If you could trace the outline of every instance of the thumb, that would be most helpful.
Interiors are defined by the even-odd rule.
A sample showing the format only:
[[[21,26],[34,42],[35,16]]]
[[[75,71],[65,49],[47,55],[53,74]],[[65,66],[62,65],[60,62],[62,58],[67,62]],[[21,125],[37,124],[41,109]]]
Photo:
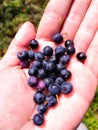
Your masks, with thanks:
[[[27,50],[29,46],[29,41],[35,38],[35,29],[32,23],[30,22],[25,22],[21,27],[15,36],[10,45],[6,53],[2,59],[1,62],[3,62],[3,68],[4,66],[4,65],[9,67],[14,66],[19,64],[19,61],[17,57],[17,52],[24,49]]]

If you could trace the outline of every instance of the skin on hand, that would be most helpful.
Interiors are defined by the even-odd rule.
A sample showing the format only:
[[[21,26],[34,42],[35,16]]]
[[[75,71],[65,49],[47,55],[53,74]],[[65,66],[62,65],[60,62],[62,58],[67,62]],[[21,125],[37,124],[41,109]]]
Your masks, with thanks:
[[[34,92],[31,89],[27,84],[27,79],[24,68],[23,71],[19,65],[19,60],[17,57],[17,52],[23,49],[26,49],[27,51],[28,44],[31,39],[35,38],[35,31],[34,26],[29,22],[25,22],[27,23],[24,23],[18,32],[15,37],[12,41],[7,52],[0,62],[0,130],[18,130],[27,122],[31,115],[35,107],[35,105],[32,99],[33,96],[32,96]]]
[[[84,63],[78,62],[74,54],[68,68],[72,73],[72,78],[69,80],[73,83],[74,88],[73,92],[66,96],[62,95],[59,97],[57,106],[50,109],[45,115],[45,123],[39,127],[34,125],[29,119],[33,117],[36,112],[36,106],[33,101],[33,97],[34,91],[27,84],[27,79],[28,75],[27,73],[27,69],[21,69],[19,65],[19,61],[17,58],[17,52],[23,49],[28,49],[28,43],[31,39],[35,38],[35,33],[34,26],[30,22],[26,22],[20,29],[11,43],[7,52],[0,62],[0,130],[9,130],[7,129],[14,130],[34,130],[32,129],[39,130],[41,129],[46,130],[74,130],[78,126],[86,112],[95,94],[96,90],[97,83],[98,77],[98,73],[97,71],[98,61],[94,59],[98,58],[98,33],[97,29],[98,25],[98,0],[88,0],[83,3],[81,0],[75,0],[72,4],[72,1],[66,0],[67,1],[60,0],[58,1],[54,0],[50,0],[50,1],[46,9],[39,26],[36,38],[39,41],[40,45],[38,49],[41,51],[44,46],[49,45],[55,48],[55,44],[51,40],[51,36],[56,32],[67,32],[68,38],[73,39],[75,44],[76,52],[83,51],[87,53],[87,59]],[[58,26],[60,21],[59,18],[62,18],[63,24],[62,28]],[[83,12],[76,10],[80,10],[79,6]],[[92,11],[93,16],[90,15]],[[71,10],[69,10],[71,5]],[[64,37],[66,40],[66,35]],[[59,13],[58,10],[58,6],[59,8]],[[70,32],[72,28],[72,32]]]

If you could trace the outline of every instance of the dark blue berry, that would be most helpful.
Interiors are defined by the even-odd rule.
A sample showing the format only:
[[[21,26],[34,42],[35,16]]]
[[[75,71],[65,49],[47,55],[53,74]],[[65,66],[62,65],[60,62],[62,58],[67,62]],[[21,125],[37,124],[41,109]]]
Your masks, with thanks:
[[[39,104],[37,108],[37,111],[41,114],[45,113],[47,110],[47,106],[44,104]]]
[[[40,104],[44,102],[45,101],[45,97],[44,93],[40,92],[36,92],[34,95],[33,100],[34,98],[35,103]]]
[[[36,67],[33,66],[29,68],[28,73],[30,76],[37,76],[38,72],[38,71],[37,67]]]
[[[49,73],[48,77],[53,79],[54,81],[57,77],[57,73],[56,72],[53,72]]]
[[[73,87],[71,83],[69,82],[63,82],[61,85],[61,92],[64,94],[68,94],[72,91]]]
[[[56,65],[57,71],[58,72],[59,72],[63,69],[65,69],[65,65],[64,65],[60,63]]]
[[[46,60],[45,58],[42,62],[42,66],[45,68],[48,62],[47,58]]]
[[[32,65],[33,67],[40,68],[41,66],[41,62],[38,61],[34,61]]]
[[[37,40],[33,39],[32,39],[29,44],[32,49],[33,49],[37,48],[39,44]]]
[[[48,91],[53,95],[61,94],[60,93],[60,89],[61,91],[60,85],[56,83],[52,83],[54,84],[50,84],[48,88]]]
[[[60,73],[63,78],[67,80],[68,79],[71,77],[71,72],[69,70],[65,69],[64,69],[60,71]]]
[[[19,51],[17,54],[18,59],[22,60],[20,61],[24,61],[28,60],[29,56],[28,57],[28,52],[25,50],[21,50],[23,51]]]
[[[30,76],[28,79],[28,85],[32,87],[35,87],[37,85],[38,81],[37,77],[33,76]]]
[[[52,38],[52,39],[54,42],[59,44],[60,43],[63,41],[63,36],[59,33],[55,33]]]
[[[33,118],[33,121],[35,125],[39,126],[43,124],[44,120],[44,118],[42,114],[35,114]]]
[[[74,42],[71,40],[66,40],[65,43],[65,47],[72,46],[74,46]]]
[[[50,62],[58,63],[58,57],[57,59],[56,55],[52,55],[49,59]]]
[[[48,95],[48,97],[47,95],[45,101],[47,102],[47,106],[50,107],[54,106],[57,102],[57,101],[56,97],[52,95]]]
[[[42,52],[36,52],[35,55],[35,60],[40,61],[41,62],[44,58],[44,56]]]
[[[53,71],[54,70],[56,66],[54,62],[48,62],[45,67],[46,71]]]
[[[57,46],[55,49],[55,54],[56,56],[60,56],[64,55],[65,51],[65,47],[61,46]]]
[[[65,64],[67,64],[70,60],[70,56],[67,54],[66,54],[60,57],[60,63]]]
[[[33,50],[29,50],[28,53],[29,59],[34,60],[35,54]]]
[[[79,54],[78,52],[76,56],[79,61],[83,61],[87,58],[86,53],[82,52],[79,52]]]
[[[66,46],[66,51],[68,55],[71,55],[75,53],[75,47],[73,46],[68,46],[67,48]]]
[[[57,77],[55,81],[56,84],[60,84],[61,85],[64,81],[65,80],[61,77]]]
[[[38,78],[45,78],[46,76],[46,72],[44,68],[42,68],[38,70]]]
[[[53,50],[52,47],[48,46],[47,46],[43,48],[43,54],[46,56],[51,56],[53,54]]]
[[[20,61],[20,64],[21,68],[27,68],[29,65],[29,61],[27,60],[25,61]]]
[[[51,78],[45,78],[44,81],[47,87],[49,87],[49,85],[53,83],[53,79]]]

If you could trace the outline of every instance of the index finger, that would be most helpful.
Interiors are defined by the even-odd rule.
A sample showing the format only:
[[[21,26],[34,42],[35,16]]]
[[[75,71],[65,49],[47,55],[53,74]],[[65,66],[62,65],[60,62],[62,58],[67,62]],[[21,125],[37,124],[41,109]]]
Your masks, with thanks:
[[[42,38],[49,38],[47,39],[51,38],[52,35],[56,32],[60,31],[61,25],[66,17],[70,7],[73,0],[57,0],[59,1],[55,0],[50,0],[50,1],[47,6],[40,22],[37,33],[37,39]]]

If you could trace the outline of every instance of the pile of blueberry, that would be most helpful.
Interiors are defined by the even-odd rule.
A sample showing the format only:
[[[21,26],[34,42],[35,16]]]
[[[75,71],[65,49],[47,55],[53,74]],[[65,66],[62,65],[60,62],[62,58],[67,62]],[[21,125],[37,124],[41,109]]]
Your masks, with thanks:
[[[28,50],[23,50],[17,53],[18,60],[19,58],[20,60],[20,66],[23,68],[29,67],[28,73],[29,75],[28,81],[27,81],[29,86],[33,88],[36,88],[36,91],[33,97],[34,102],[37,104],[38,104],[37,109],[38,113],[34,115],[33,120],[34,124],[39,126],[43,124],[44,120],[44,118],[43,114],[51,107],[57,104],[57,101],[58,97],[61,93],[65,94],[69,94],[73,89],[73,87],[72,83],[68,82],[68,80],[71,76],[72,75],[70,71],[70,70],[67,69],[67,66],[71,58],[71,54],[72,56],[75,52],[75,49],[74,44],[72,40],[66,40],[63,47],[59,44],[63,42],[63,36],[59,33],[57,33],[53,35],[52,40],[54,42],[59,45],[54,49],[50,46],[45,46],[42,51],[42,52],[39,51],[35,52],[34,49],[38,48],[39,44],[37,40],[33,39],[31,40],[29,44],[31,49],[27,51]],[[78,60],[83,61],[86,59],[86,54],[83,52],[79,52],[76,56]]]

